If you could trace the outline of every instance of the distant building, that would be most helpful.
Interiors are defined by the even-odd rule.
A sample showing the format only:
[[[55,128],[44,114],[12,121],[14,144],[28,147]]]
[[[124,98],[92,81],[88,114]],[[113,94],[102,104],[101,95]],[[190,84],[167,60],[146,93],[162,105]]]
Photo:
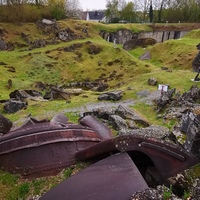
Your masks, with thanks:
[[[84,11],[86,12],[82,12],[81,17],[82,20],[90,21],[101,22],[106,22],[105,12],[103,11]]]

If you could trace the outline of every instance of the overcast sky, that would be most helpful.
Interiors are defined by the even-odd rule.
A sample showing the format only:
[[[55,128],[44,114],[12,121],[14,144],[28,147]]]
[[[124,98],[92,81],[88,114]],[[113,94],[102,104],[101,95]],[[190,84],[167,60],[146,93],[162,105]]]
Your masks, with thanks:
[[[106,7],[106,0],[79,0],[79,1],[81,5],[81,7],[84,11],[89,10],[96,10],[105,9]]]

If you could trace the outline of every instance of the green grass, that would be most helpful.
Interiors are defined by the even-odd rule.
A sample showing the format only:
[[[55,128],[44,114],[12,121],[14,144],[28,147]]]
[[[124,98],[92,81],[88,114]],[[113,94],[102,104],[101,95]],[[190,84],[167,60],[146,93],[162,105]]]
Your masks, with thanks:
[[[44,177],[32,179],[26,179],[16,175],[12,175],[6,172],[2,171],[0,171],[0,199],[3,200],[14,200],[18,199],[25,200],[29,197],[43,194],[60,183],[62,181],[81,170],[90,165],[90,163],[84,162],[78,162],[77,164],[65,169],[56,175],[54,176]]]

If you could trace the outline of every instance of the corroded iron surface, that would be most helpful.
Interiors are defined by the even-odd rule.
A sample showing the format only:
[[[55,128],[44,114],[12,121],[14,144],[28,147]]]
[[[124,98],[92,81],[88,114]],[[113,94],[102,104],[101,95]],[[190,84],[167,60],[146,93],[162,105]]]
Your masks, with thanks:
[[[109,139],[113,137],[112,134],[111,130],[106,126],[100,122],[94,117],[90,115],[84,117],[80,119],[79,120],[80,124],[84,126],[90,127],[91,128],[97,132],[99,133],[100,137],[104,140],[105,140]]]
[[[62,200],[66,199],[75,200],[128,200],[134,192],[142,191],[148,188],[148,187],[142,176],[137,168],[130,158],[127,153],[119,153],[102,160],[94,164],[72,176],[45,194],[40,200]]]
[[[143,162],[141,155],[143,154],[147,156],[153,163],[159,172],[163,179],[167,179],[169,177],[173,176],[182,171],[198,163],[200,160],[193,155],[188,153],[183,149],[171,144],[164,141],[152,138],[148,138],[140,136],[130,135],[120,136],[100,143],[94,146],[88,148],[79,152],[77,152],[76,157],[79,160],[84,160],[104,155],[108,156],[109,153],[118,152],[127,152],[132,158],[134,162]]]
[[[75,163],[75,153],[88,147],[98,143],[102,140],[98,133],[89,128],[74,124],[67,123],[63,124],[58,123],[54,122],[43,122],[30,125],[29,123],[16,130],[12,131],[5,135],[0,138],[0,167],[4,169],[13,173],[19,173],[23,175],[36,176],[41,176],[50,175],[56,173],[63,168],[71,165]]]

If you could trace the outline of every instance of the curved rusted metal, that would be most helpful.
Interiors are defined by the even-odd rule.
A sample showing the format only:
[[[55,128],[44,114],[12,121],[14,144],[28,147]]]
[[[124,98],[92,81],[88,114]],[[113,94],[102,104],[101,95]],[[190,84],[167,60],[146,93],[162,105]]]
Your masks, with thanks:
[[[91,129],[80,125],[72,124],[62,124],[55,122],[43,122],[24,126],[20,128],[10,132],[0,138],[0,168],[4,169],[13,173],[18,173],[22,175],[31,176],[42,176],[54,174],[65,167],[75,164],[75,153],[88,147],[98,143],[102,141],[102,140],[98,133]]]
[[[148,187],[145,181],[136,166],[128,155],[127,153],[119,153],[102,160],[94,164],[72,176],[55,187],[48,192],[39,199],[42,200],[62,200],[66,199],[75,200],[128,200],[134,192],[142,191],[148,188]]]
[[[122,136],[119,136],[115,138],[102,142],[86,149],[76,153],[76,158],[79,160],[85,160],[93,158],[98,156],[107,155],[111,153],[120,152],[127,152],[133,155],[134,158],[134,153],[141,152],[148,156],[153,162],[163,179],[166,179],[177,174],[178,173],[198,163],[199,159],[193,155],[185,151],[184,149],[172,144],[165,141],[154,139],[156,138],[151,138],[133,135],[126,135]]]
[[[90,115],[88,115],[84,116],[85,117],[79,119],[79,123],[82,125],[89,127],[99,133],[100,137],[104,140],[111,139],[113,136],[111,130],[106,126],[102,123],[97,120],[94,116]]]

